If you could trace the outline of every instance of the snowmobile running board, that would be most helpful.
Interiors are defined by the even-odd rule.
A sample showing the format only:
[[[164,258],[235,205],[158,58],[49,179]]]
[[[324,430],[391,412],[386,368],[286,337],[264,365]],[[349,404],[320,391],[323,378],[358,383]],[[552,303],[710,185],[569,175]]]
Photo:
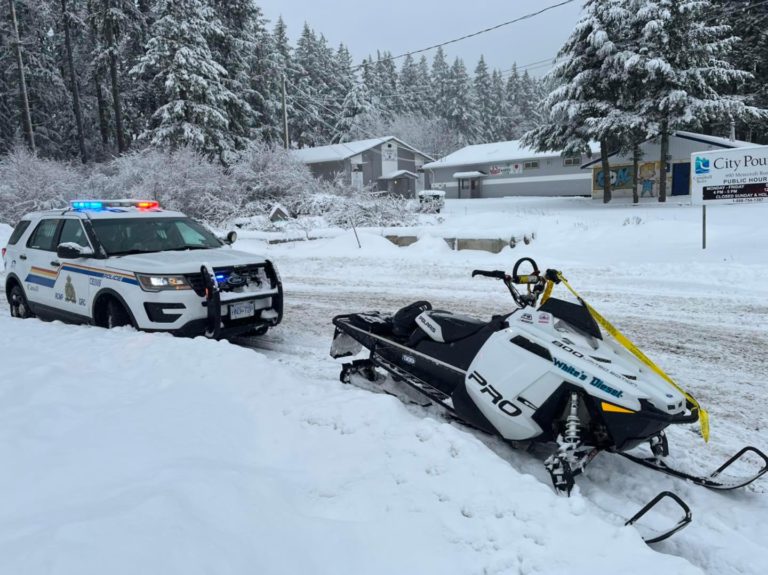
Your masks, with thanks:
[[[693,475],[671,467],[656,457],[639,457],[627,453],[619,452],[618,454],[634,462],[654,470],[679,478],[688,480],[697,485],[716,490],[731,490],[740,488],[750,484],[768,472],[768,456],[757,448],[750,446],[746,446],[728,460],[710,475],[706,477]],[[747,453],[753,453],[763,460],[763,466],[754,476],[729,481],[725,480],[721,481],[717,479],[720,474]]]

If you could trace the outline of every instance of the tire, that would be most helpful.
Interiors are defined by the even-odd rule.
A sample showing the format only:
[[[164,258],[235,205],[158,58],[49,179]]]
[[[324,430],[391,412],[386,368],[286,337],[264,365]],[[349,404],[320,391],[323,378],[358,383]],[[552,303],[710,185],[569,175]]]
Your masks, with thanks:
[[[23,319],[32,318],[34,315],[31,310],[23,290],[18,284],[14,284],[10,291],[8,299],[10,307],[10,313],[12,317]]]
[[[105,318],[105,327],[108,329],[132,325],[130,317],[122,304],[112,297],[107,303]]]
[[[247,332],[246,335],[249,336],[253,337],[257,337],[265,335],[268,331],[269,330],[269,326],[264,325]]]

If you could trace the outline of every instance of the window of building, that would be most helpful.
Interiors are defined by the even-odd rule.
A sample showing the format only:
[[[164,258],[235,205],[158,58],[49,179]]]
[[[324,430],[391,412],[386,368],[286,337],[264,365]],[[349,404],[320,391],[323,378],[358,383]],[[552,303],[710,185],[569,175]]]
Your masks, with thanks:
[[[539,168],[539,161],[537,160],[530,160],[532,161],[528,161],[524,162],[524,169],[535,169]]]
[[[563,165],[566,166],[579,166],[581,163],[581,157],[579,156],[568,156],[563,159]]]

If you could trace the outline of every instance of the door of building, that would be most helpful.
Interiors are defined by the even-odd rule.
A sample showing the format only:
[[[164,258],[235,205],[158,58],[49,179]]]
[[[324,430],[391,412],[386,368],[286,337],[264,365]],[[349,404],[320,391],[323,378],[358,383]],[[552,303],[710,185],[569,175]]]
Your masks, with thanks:
[[[678,163],[673,165],[672,182],[672,196],[685,195],[690,194],[690,163]]]

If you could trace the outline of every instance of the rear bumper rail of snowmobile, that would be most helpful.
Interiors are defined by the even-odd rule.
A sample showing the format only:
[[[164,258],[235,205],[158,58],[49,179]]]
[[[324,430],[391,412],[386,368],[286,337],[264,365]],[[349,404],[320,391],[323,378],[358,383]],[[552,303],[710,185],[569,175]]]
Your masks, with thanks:
[[[683,517],[672,527],[651,537],[642,539],[648,544],[656,543],[665,540],[691,523],[692,517],[691,511],[687,504],[677,495],[669,491],[663,491],[650,501],[625,523],[625,526],[633,525],[661,501],[666,498],[673,500],[683,511]]]
[[[707,488],[718,490],[731,490],[746,486],[764,475],[768,472],[768,456],[760,450],[752,446],[746,446],[734,455],[708,476],[697,476],[668,466],[663,460],[653,457],[638,457],[627,453],[619,452],[620,455],[636,463],[672,476],[687,480]],[[723,471],[742,458],[746,453],[752,453],[762,460],[762,466],[756,473],[749,477],[719,480],[719,476]]]

